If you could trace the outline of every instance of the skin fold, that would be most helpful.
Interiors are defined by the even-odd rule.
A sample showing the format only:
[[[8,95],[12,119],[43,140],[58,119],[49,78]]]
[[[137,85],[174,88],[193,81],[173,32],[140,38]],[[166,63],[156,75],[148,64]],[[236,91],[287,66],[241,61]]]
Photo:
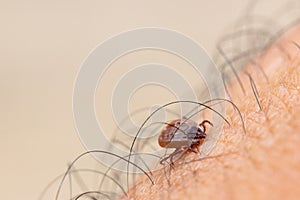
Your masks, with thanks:
[[[224,125],[223,130],[219,139],[209,158],[199,161],[199,155],[192,153],[188,154],[185,158],[175,164],[174,169],[164,172],[163,170],[154,172],[153,177],[156,185],[152,185],[146,177],[141,177],[129,191],[129,196],[121,199],[226,199],[300,199],[300,156],[299,152],[300,142],[300,42],[300,25],[289,30],[248,65],[238,74],[246,91],[244,95],[235,77],[228,84],[230,96],[242,113],[247,133],[243,132],[242,124],[238,114],[230,104],[226,105],[226,117],[232,126]],[[249,74],[255,84],[258,92],[256,99],[249,80]],[[261,111],[257,103],[261,105]]]

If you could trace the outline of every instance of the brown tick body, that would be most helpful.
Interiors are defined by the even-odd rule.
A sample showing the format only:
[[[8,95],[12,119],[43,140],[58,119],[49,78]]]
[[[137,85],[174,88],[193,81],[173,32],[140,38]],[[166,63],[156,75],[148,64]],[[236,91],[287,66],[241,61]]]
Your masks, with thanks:
[[[213,125],[210,121],[206,120],[203,121],[199,124],[191,120],[183,119],[176,119],[167,125],[161,132],[159,136],[158,141],[159,145],[164,148],[175,148],[175,151],[168,156],[164,158],[160,161],[161,164],[168,159],[170,159],[171,164],[174,164],[173,161],[174,156],[180,154],[182,155],[187,152],[192,152],[196,153],[199,152],[199,148],[203,143],[206,137],[206,129],[205,124],[207,123],[213,126]]]

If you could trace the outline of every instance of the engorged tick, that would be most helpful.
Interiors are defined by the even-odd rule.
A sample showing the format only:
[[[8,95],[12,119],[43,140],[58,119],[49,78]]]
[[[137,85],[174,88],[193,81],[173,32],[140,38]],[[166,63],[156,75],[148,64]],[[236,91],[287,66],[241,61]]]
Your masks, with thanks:
[[[168,159],[170,159],[171,164],[174,165],[173,160],[174,156],[181,154],[181,156],[188,152],[192,152],[196,153],[199,152],[199,148],[203,143],[206,137],[206,129],[205,124],[207,123],[213,126],[213,125],[210,121],[206,120],[203,121],[199,124],[191,120],[186,119],[177,119],[167,124],[160,134],[158,140],[159,145],[164,148],[175,148],[175,151],[160,161],[161,164]]]

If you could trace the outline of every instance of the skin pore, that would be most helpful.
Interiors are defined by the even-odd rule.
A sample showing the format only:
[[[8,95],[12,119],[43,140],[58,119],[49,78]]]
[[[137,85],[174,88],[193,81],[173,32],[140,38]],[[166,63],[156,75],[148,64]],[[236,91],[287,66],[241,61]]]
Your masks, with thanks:
[[[232,99],[242,113],[247,133],[244,135],[241,120],[231,105],[226,105],[226,117],[232,126],[225,125],[217,144],[211,153],[212,158],[205,159],[200,161],[188,162],[199,159],[199,155],[192,153],[186,156],[185,161],[176,163],[174,168],[166,174],[163,170],[154,172],[153,177],[155,185],[151,185],[150,181],[145,176],[138,180],[129,192],[129,196],[122,199],[234,199],[297,199],[300,195],[300,155],[298,151],[300,144],[300,25],[298,25],[285,33],[265,51],[239,73],[247,94],[243,93],[235,77],[228,85],[229,92]],[[251,87],[249,74],[255,84],[258,93]],[[262,71],[267,75],[267,80]],[[169,181],[165,178],[169,176]]]

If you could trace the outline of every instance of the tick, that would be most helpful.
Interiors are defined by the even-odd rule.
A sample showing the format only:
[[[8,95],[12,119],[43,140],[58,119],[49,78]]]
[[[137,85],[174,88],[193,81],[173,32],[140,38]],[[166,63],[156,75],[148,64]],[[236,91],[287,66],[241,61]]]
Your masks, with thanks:
[[[206,129],[205,124],[214,125],[210,121],[206,120],[203,121],[199,124],[192,120],[186,119],[176,119],[166,125],[159,135],[158,140],[159,145],[164,148],[175,148],[175,151],[160,161],[161,164],[168,159],[170,159],[171,164],[174,165],[173,160],[176,155],[180,155],[182,156],[186,153],[190,152],[199,153],[199,148],[203,143],[206,137]]]

